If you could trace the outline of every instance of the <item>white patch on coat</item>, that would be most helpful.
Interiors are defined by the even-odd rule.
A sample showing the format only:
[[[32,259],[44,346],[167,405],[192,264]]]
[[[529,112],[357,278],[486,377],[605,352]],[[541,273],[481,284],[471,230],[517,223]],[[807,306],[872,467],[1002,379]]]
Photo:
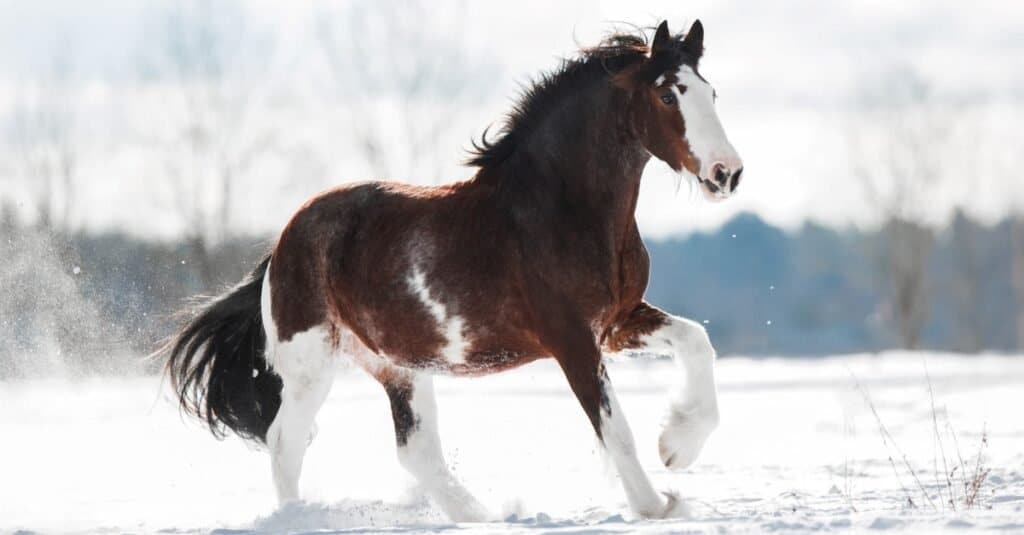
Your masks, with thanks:
[[[271,300],[270,275],[270,263],[269,261],[266,270],[264,274],[261,289],[261,317],[264,329],[266,340],[266,351],[269,363],[269,357],[272,353],[273,346],[276,345],[278,338],[278,331],[272,317]]]
[[[462,364],[466,362],[466,353],[469,347],[468,341],[463,334],[465,326],[464,320],[459,315],[449,315],[446,308],[443,304],[432,298],[423,273],[418,267],[414,266],[412,273],[406,280],[416,296],[424,305],[441,330],[441,335],[445,338],[446,342],[439,355],[448,362],[454,364]]]
[[[680,91],[676,85],[671,88],[677,99],[679,109],[684,121],[686,139],[693,154],[701,163],[700,178],[704,180],[713,180],[713,165],[719,162],[732,172],[743,166],[740,157],[729,141],[719,119],[715,108],[713,88],[693,71],[691,67],[682,65],[677,74],[677,84],[685,87],[686,91]]]

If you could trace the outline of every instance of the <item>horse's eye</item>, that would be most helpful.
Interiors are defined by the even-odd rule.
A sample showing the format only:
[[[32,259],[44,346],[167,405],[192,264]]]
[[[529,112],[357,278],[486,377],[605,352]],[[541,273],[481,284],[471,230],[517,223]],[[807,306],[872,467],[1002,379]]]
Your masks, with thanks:
[[[660,98],[663,103],[667,105],[674,105],[676,102],[676,96],[672,93],[668,93],[661,96]]]

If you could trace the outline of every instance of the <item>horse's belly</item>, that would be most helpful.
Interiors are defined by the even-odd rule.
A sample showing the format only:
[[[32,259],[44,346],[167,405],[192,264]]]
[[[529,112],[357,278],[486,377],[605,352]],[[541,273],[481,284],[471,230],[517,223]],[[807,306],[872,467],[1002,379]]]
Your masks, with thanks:
[[[531,342],[528,336],[518,330],[488,327],[474,328],[467,319],[460,318],[441,322],[435,322],[429,336],[423,336],[419,342],[409,339],[403,335],[403,326],[392,324],[392,331],[380,332],[379,354],[392,364],[406,368],[426,370],[437,373],[457,375],[479,375],[497,372],[522,365],[544,356],[543,350],[536,344]],[[430,325],[429,318],[420,318],[423,322],[415,326],[421,329]]]

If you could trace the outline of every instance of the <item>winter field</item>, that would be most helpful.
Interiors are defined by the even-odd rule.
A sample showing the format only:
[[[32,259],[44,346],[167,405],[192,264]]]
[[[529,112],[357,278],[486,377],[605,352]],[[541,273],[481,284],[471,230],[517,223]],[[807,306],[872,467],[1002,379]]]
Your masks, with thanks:
[[[450,464],[471,490],[506,521],[488,524],[453,525],[420,497],[395,459],[389,407],[380,387],[356,370],[343,370],[318,420],[320,431],[307,456],[302,487],[310,502],[276,511],[265,454],[233,438],[219,443],[192,421],[182,419],[156,377],[0,382],[0,531],[133,533],[252,532],[390,532],[527,533],[900,531],[915,532],[982,530],[1024,531],[1024,358],[901,353],[878,356],[846,356],[815,360],[726,358],[718,366],[722,423],[695,465],[683,473],[668,473],[657,460],[656,440],[666,388],[676,371],[669,361],[618,361],[609,370],[635,434],[642,461],[660,488],[678,490],[691,507],[691,518],[657,521],[632,520],[617,483],[608,476],[588,423],[554,364],[546,361],[488,378],[437,380],[442,436]],[[964,496],[985,475],[968,511]],[[890,435],[884,442],[879,420]],[[925,368],[934,393],[934,411]]]

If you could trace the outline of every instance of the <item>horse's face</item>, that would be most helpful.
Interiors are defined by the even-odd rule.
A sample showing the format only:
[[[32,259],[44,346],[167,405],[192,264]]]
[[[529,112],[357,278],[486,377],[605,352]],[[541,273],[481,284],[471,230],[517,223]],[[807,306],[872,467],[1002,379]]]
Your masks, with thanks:
[[[741,159],[727,138],[715,109],[716,94],[710,84],[696,70],[703,51],[703,29],[700,22],[696,20],[683,39],[671,36],[665,21],[658,27],[648,59],[630,75],[632,79],[630,85],[634,92],[633,105],[643,143],[647,150],[678,172],[695,176],[707,198],[716,201],[729,197],[738,187],[743,169]]]

